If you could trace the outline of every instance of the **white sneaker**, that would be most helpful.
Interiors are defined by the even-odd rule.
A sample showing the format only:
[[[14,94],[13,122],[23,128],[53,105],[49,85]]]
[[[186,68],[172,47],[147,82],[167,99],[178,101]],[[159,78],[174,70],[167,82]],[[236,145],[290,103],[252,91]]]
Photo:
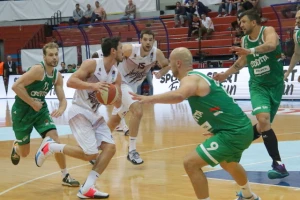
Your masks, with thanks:
[[[96,189],[94,185],[85,192],[82,191],[82,186],[81,186],[77,194],[78,197],[82,199],[104,199],[109,197],[109,194],[107,193],[102,192]]]
[[[117,131],[123,131],[123,127],[119,126],[118,126],[114,129]]]
[[[135,150],[133,150],[129,152],[127,158],[132,164],[137,165],[142,164],[143,162],[143,161],[140,157],[139,153]]]
[[[42,166],[47,157],[48,157],[54,153],[50,151],[49,146],[50,143],[55,143],[55,142],[52,138],[48,137],[45,137],[42,142],[40,146],[35,155],[35,161],[37,166],[40,167]]]
[[[126,124],[123,128],[123,130],[122,130],[125,136],[129,136],[129,129],[127,125]]]

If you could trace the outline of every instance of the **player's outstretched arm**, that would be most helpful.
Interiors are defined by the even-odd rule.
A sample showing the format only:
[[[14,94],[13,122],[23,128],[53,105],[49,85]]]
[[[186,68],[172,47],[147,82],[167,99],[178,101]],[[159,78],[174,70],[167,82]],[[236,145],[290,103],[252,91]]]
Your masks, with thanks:
[[[197,76],[186,76],[180,81],[180,85],[179,89],[161,94],[151,96],[147,96],[139,95],[133,93],[129,93],[134,97],[131,99],[137,100],[141,103],[149,103],[153,104],[157,103],[166,104],[174,104],[179,103],[191,96],[197,95],[198,85],[200,78]]]
[[[156,55],[159,66],[162,68],[160,71],[153,73],[156,78],[158,79],[162,77],[163,76],[168,73],[168,71],[172,68],[169,65],[169,60],[166,58],[165,57],[163,53],[160,49],[157,49],[157,51]]]
[[[296,35],[294,33],[294,42],[295,44],[293,56],[292,56],[289,67],[287,71],[284,76],[284,79],[286,79],[293,70],[295,66],[300,59],[300,49],[299,45],[297,41]]]
[[[63,79],[61,74],[59,72],[58,74],[58,78],[56,84],[54,86],[55,91],[59,101],[59,108],[54,110],[51,114],[52,117],[60,117],[66,109],[67,105],[67,100],[66,102],[65,94],[63,88]]]
[[[17,95],[20,98],[29,105],[35,110],[38,111],[42,107],[42,103],[40,102],[35,101],[34,99],[29,96],[25,87],[29,85],[35,81],[42,80],[44,76],[44,70],[42,66],[40,65],[35,65],[31,67],[30,70],[25,73],[13,84],[12,89]]]

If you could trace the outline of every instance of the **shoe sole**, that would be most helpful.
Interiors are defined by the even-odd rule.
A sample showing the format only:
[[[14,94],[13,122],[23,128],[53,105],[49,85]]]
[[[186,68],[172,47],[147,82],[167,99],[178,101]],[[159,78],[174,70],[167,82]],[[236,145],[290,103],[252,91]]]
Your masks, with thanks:
[[[126,136],[129,136],[129,131],[128,129],[125,133],[124,131],[124,135]]]
[[[105,199],[109,198],[109,194],[108,196],[102,196],[104,197],[99,196],[96,198],[87,197],[83,195],[79,192],[78,191],[77,196],[78,198],[83,199]]]
[[[45,143],[49,141],[45,140],[45,137],[42,141],[42,142],[38,150],[37,149],[37,153],[35,155],[35,162],[38,167],[42,167],[38,165],[37,162],[37,156],[38,152],[41,152],[41,150]],[[51,139],[50,136],[49,138]]]
[[[18,165],[18,164],[20,160],[20,156],[15,152],[14,147],[15,145],[15,141],[13,144],[11,155],[11,161],[13,165]],[[15,156],[15,154],[19,156],[19,158],[18,159],[14,159],[13,156],[14,154]]]
[[[139,165],[144,163],[144,161],[143,161],[140,163],[135,163],[130,160],[129,156],[127,156],[127,160],[131,162],[131,163],[135,165]]]
[[[271,179],[281,179],[286,177],[289,176],[289,173],[283,174],[280,173],[275,171],[269,171],[268,174],[268,178]]]

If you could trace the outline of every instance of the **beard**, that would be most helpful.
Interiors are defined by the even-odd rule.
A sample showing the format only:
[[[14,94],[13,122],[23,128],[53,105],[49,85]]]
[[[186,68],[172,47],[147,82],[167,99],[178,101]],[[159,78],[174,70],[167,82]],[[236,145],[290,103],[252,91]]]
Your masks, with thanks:
[[[56,67],[58,65],[58,61],[45,61],[46,65],[52,67]]]
[[[150,52],[152,48],[151,49],[151,45],[148,49],[148,47],[144,47],[143,45],[143,50],[146,52]]]

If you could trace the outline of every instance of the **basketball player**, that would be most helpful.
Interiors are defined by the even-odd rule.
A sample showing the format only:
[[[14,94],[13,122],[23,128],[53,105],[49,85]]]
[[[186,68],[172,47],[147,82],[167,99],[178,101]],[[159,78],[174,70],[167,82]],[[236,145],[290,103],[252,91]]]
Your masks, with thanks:
[[[20,160],[20,157],[27,157],[30,152],[30,135],[34,127],[41,136],[43,138],[51,138],[58,143],[60,142],[55,125],[51,117],[59,118],[62,115],[66,108],[67,104],[64,93],[63,86],[63,79],[61,75],[55,67],[56,67],[59,61],[58,52],[58,45],[54,43],[48,43],[43,48],[43,61],[39,64],[34,65],[13,84],[12,89],[16,94],[15,101],[12,108],[12,116],[13,128],[17,140],[14,143],[11,155],[11,160],[14,165],[18,164]],[[59,154],[55,154],[55,158],[61,170],[63,179],[62,180],[62,185],[73,187],[79,187],[79,182],[71,178],[66,168],[65,155],[57,153]],[[53,86],[59,101],[59,108],[50,114],[45,99],[45,97],[52,88]]]
[[[38,166],[41,166],[47,157],[53,153],[59,152],[67,155],[73,157],[87,161],[96,160],[96,161],[85,182],[81,187],[77,195],[80,198],[92,198],[97,199],[108,198],[109,194],[99,191],[94,186],[98,177],[102,174],[105,169],[114,155],[116,150],[114,141],[110,131],[103,117],[98,111],[98,109],[101,105],[97,100],[95,96],[96,92],[108,88],[108,83],[114,83],[120,92],[121,76],[118,72],[116,66],[116,62],[122,61],[122,45],[120,42],[119,38],[114,37],[105,39],[102,44],[103,58],[89,59],[83,62],[79,70],[78,70],[68,79],[67,86],[76,89],[71,107],[68,114],[69,118],[69,124],[76,140],[79,146],[74,146],[63,144],[58,144],[49,138],[45,138],[38,151],[36,154],[36,161]],[[121,107],[121,96],[114,106]],[[99,150],[103,151],[99,154]]]
[[[294,34],[294,41],[295,45],[294,49],[294,53],[291,59],[291,61],[288,69],[284,75],[284,80],[286,79],[293,70],[296,64],[299,62],[300,58],[300,30],[299,32],[300,24],[300,11],[297,11],[296,16],[296,26],[298,29]],[[298,79],[299,81],[299,78]]]
[[[219,82],[215,81],[202,73],[193,71],[193,58],[191,52],[186,48],[175,48],[170,55],[170,64],[173,75],[180,80],[180,85],[179,89],[162,94],[151,96],[142,96],[131,93],[134,100],[139,100],[140,103],[153,103],[174,104],[179,103],[187,99],[191,108],[194,119],[204,130],[213,135],[203,143],[197,146],[195,151],[193,151],[186,156],[184,160],[184,167],[192,183],[196,195],[199,200],[209,200],[208,184],[205,176],[201,168],[207,165],[215,166],[220,164],[222,168],[229,173],[241,188],[241,192],[238,195],[238,200],[244,200],[248,199],[255,200],[261,199],[251,191],[248,181],[246,173],[243,167],[239,164],[243,151],[248,148],[252,141],[253,137],[253,131],[251,122],[241,109],[227,93]]]
[[[127,125],[126,126],[125,118],[122,118],[120,124],[114,129],[117,131],[123,131],[124,135],[129,135],[129,129]],[[101,47],[100,49],[93,53],[92,58],[98,58],[103,57],[103,53]],[[91,164],[95,163],[93,162],[95,161],[91,161]]]
[[[163,75],[169,71],[168,62],[161,50],[160,50],[153,46],[154,40],[154,33],[150,30],[143,30],[141,33],[141,38],[140,40],[141,44],[123,44],[123,52],[124,58],[123,62],[119,64],[118,70],[120,71],[122,78],[122,83],[121,87],[122,93],[122,105],[119,109],[115,107],[110,118],[109,117],[108,125],[111,131],[115,129],[120,122],[121,118],[125,118],[124,117],[129,110],[131,113],[131,118],[129,124],[129,152],[127,158],[129,161],[136,165],[144,163],[142,159],[141,159],[139,154],[136,150],[136,140],[140,123],[143,113],[142,105],[137,101],[133,100],[129,94],[129,92],[136,92],[138,86],[142,83],[150,69],[154,66],[157,60],[162,68],[156,75],[155,73],[156,78],[160,78]]]
[[[273,160],[272,167],[273,169],[268,171],[268,176],[270,179],[283,178],[289,175],[283,163],[282,164],[278,148],[278,143],[277,138],[271,126],[281,101],[284,86],[283,75],[283,65],[278,59],[281,55],[281,49],[278,35],[273,27],[265,27],[260,25],[261,20],[257,12],[251,10],[243,12],[240,17],[241,27],[246,35],[242,39],[242,47],[233,47],[232,50],[236,52],[240,57],[226,72],[216,74],[215,79],[219,81],[223,81],[232,74],[237,72],[247,64],[250,76],[249,85],[250,90],[251,102],[253,109],[253,113],[256,117],[259,123],[253,126],[254,134],[254,140],[258,138],[262,135],[266,148],[270,156]]]

